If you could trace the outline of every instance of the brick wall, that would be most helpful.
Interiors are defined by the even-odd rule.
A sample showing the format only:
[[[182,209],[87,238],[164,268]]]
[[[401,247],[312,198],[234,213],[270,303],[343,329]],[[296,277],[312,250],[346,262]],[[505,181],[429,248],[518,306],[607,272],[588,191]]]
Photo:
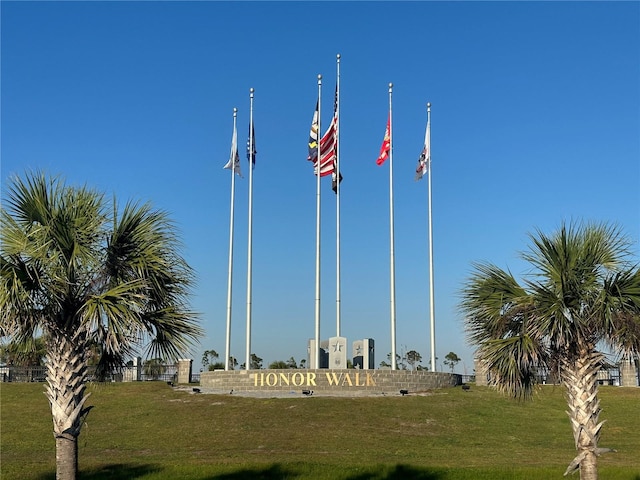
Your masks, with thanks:
[[[200,386],[216,391],[225,392],[233,390],[237,392],[247,391],[274,392],[300,392],[307,389],[316,392],[348,394],[392,393],[397,394],[402,389],[413,393],[455,386],[461,384],[461,375],[440,372],[391,370],[325,369],[288,369],[284,370],[266,369],[264,370],[252,370],[203,372],[200,377]]]

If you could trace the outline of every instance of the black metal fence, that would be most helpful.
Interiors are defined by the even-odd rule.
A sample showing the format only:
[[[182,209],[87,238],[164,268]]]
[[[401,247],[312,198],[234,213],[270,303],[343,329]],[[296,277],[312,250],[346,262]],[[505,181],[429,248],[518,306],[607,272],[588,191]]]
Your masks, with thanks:
[[[178,364],[163,364],[161,365],[144,365],[139,367],[124,365],[106,373],[98,373],[95,366],[89,366],[88,371],[89,381],[102,382],[145,381],[160,381],[177,383]],[[0,382],[44,382],[46,378],[46,366],[12,366],[0,366]],[[598,384],[603,385],[613,385],[618,386],[622,383],[620,370],[616,365],[609,368],[600,370],[598,374]],[[553,384],[557,382],[552,373],[547,371],[540,371],[537,380],[540,384]],[[462,383],[475,382],[475,375],[461,375]],[[200,383],[200,373],[193,372],[191,376],[191,383]],[[640,384],[640,369],[638,375],[638,384]]]
[[[124,365],[116,368],[109,372],[97,372],[95,366],[88,367],[88,377],[90,381],[103,382],[140,381],[156,381],[177,382],[177,374],[178,368],[176,364],[167,364],[165,365],[157,365],[137,367]],[[0,381],[5,382],[44,382],[46,378],[46,366],[0,366]],[[192,375],[192,381],[199,381],[199,374],[197,380],[193,380],[194,375]]]
[[[4,367],[0,367],[0,377],[3,382],[44,382],[46,375],[46,367],[42,366],[27,366],[23,367],[9,366]]]

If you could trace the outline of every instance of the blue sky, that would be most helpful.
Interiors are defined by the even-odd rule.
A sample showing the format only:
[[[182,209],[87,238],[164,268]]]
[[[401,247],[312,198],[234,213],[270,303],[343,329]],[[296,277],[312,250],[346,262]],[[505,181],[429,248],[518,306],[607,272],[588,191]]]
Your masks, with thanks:
[[[370,337],[376,340],[376,364],[390,352],[389,243],[389,164],[375,166],[388,115],[388,83],[393,82],[393,139],[397,331],[397,351],[418,350],[425,366],[430,356],[427,209],[427,181],[414,182],[414,169],[423,144],[427,101],[432,103],[431,130],[436,332],[436,354],[441,360],[452,350],[464,360],[457,370],[471,373],[473,348],[466,343],[462,318],[457,309],[459,289],[475,261],[490,261],[519,275],[527,269],[518,257],[535,228],[551,233],[563,220],[609,221],[619,224],[633,240],[636,258],[640,253],[640,2],[9,2],[1,2],[1,174],[4,187],[10,177],[35,168],[62,175],[71,183],[87,183],[119,198],[148,201],[169,212],[180,228],[186,256],[199,280],[192,299],[208,335],[194,354],[196,369],[203,349],[224,353],[229,233],[230,173],[221,167],[228,161],[234,107],[238,108],[238,144],[244,146],[249,118],[249,88],[255,88],[254,116],[257,152],[254,174],[252,351],[265,361],[306,358],[307,338],[314,338],[316,187],[311,165],[306,159],[309,128],[317,97],[317,74],[323,74],[322,123],[327,126],[331,117],[337,53],[341,54],[341,233],[342,333],[349,341]],[[245,359],[248,184],[246,159],[241,155],[245,177],[236,181],[232,355]],[[335,198],[325,177],[322,187],[322,278],[321,339],[335,335]]]

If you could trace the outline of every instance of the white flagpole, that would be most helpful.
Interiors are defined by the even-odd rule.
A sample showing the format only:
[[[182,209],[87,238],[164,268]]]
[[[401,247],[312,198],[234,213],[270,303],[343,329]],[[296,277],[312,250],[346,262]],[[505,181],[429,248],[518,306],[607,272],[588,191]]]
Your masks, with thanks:
[[[396,316],[395,293],[395,262],[394,239],[394,217],[393,194],[393,144],[392,111],[392,92],[393,84],[389,82],[389,142],[390,146],[389,151],[389,158],[390,166],[389,173],[390,203],[390,296],[391,318],[391,345],[392,349],[391,356],[391,366],[392,370],[397,370],[396,351]]]
[[[317,202],[316,211],[317,220],[316,225],[316,256],[315,299],[315,363],[314,368],[319,370],[320,336],[320,248],[321,228],[320,230],[321,198],[320,181],[321,157],[321,95],[322,75],[318,74],[318,119],[317,150],[316,173],[316,198]]]
[[[337,53],[337,69],[336,92],[336,154],[335,163],[336,189],[336,276],[336,311],[337,337],[341,337],[341,310],[340,257],[340,186],[339,149],[339,128],[340,96],[340,63],[341,55]]]
[[[248,216],[248,258],[247,281],[247,303],[246,348],[246,362],[245,364],[246,370],[250,370],[251,360],[251,331],[252,309],[252,227],[253,213],[252,209],[253,197],[253,164],[254,160],[253,155],[253,109],[254,89],[250,87],[250,111],[249,134],[249,193]]]
[[[226,324],[225,360],[225,370],[229,370],[230,345],[232,306],[232,282],[233,260],[234,215],[234,211],[235,171],[235,164],[231,164],[231,185],[230,218],[229,250],[228,271],[227,313]],[[236,146],[236,154],[232,150],[231,157],[231,161],[235,162],[235,155],[237,155],[237,131],[236,127],[237,119],[237,108],[233,109],[233,133]]]
[[[427,133],[428,173],[428,205],[429,237],[429,268],[430,290],[430,321],[431,361],[432,371],[436,372],[435,325],[434,285],[433,252],[432,214],[432,202],[431,183],[432,171],[431,158],[430,127],[431,103],[427,103]]]

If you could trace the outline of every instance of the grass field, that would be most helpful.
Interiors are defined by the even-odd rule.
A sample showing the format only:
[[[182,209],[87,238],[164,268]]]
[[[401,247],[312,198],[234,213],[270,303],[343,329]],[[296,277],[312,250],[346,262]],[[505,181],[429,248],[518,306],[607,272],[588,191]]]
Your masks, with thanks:
[[[532,402],[520,402],[503,397],[491,389],[472,386],[468,392],[457,388],[438,390],[427,396],[416,395],[357,398],[305,397],[301,395],[290,398],[250,398],[231,395],[194,394],[176,390],[161,382],[92,384],[89,404],[94,405],[79,439],[80,478],[90,480],[119,479],[179,479],[208,480],[271,479],[383,480],[394,479],[448,480],[561,479],[566,466],[576,455],[561,387],[543,386]],[[42,480],[55,478],[55,454],[50,413],[42,384],[4,384],[0,384],[0,473],[3,480]],[[606,419],[600,446],[619,450],[599,458],[601,480],[640,480],[640,388],[602,387],[600,393],[602,410],[601,419]]]

